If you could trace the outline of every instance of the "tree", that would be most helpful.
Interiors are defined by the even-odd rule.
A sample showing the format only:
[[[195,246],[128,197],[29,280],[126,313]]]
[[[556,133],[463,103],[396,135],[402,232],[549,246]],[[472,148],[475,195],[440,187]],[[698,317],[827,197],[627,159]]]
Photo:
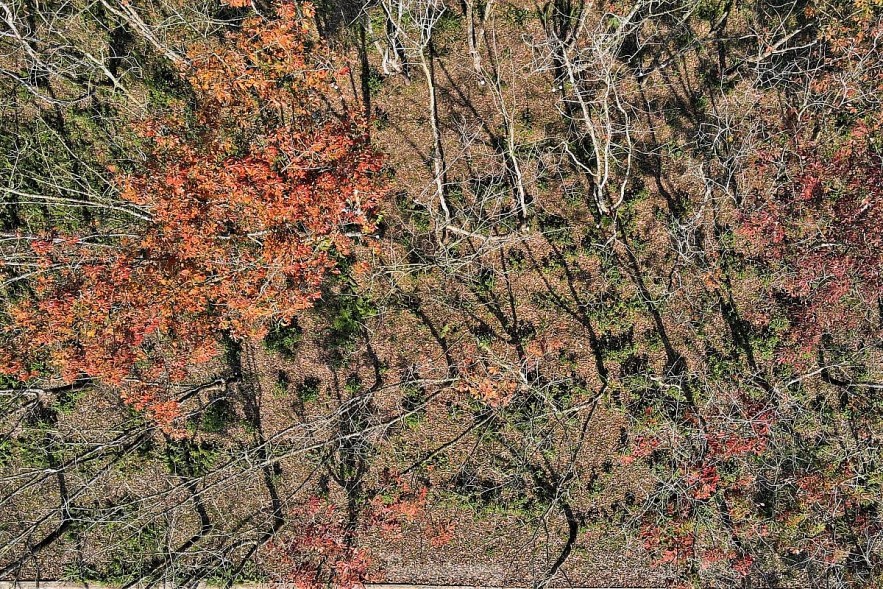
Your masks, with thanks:
[[[176,413],[176,402],[163,389],[186,378],[188,368],[218,356],[221,337],[261,338],[273,324],[286,323],[317,299],[324,276],[336,270],[335,256],[348,252],[354,237],[372,230],[371,214],[382,192],[379,156],[371,149],[364,123],[342,107],[338,113],[330,106],[336,90],[334,56],[322,46],[311,22],[312,7],[283,2],[273,18],[252,17],[219,42],[208,41],[192,47],[180,72],[193,90],[192,104],[173,102],[162,116],[143,120],[132,128],[147,150],[145,161],[132,173],[116,173],[122,198],[145,212],[145,221],[122,234],[75,235],[58,229],[30,242],[37,266],[26,281],[26,289],[9,304],[3,332],[3,371],[24,380],[58,373],[68,382],[84,376],[122,388],[123,400],[168,426]]]
[[[881,60],[879,43],[883,35],[883,24],[868,11],[857,11],[852,17],[822,29],[823,44],[817,52],[817,69],[808,73],[801,109],[794,108],[781,134],[789,136],[782,142],[757,151],[756,169],[767,178],[747,203],[738,232],[747,240],[749,255],[779,278],[772,280],[771,293],[789,301],[788,312],[792,327],[785,355],[790,360],[815,361],[817,347],[825,340],[851,345],[857,328],[868,334],[879,334],[879,303],[883,294],[883,275],[881,269],[883,238],[878,230],[883,220],[883,128],[879,120]]]
[[[371,563],[368,554],[363,550],[352,545],[351,530],[347,529],[345,520],[332,505],[313,496],[308,504],[300,509],[301,513],[293,534],[269,542],[265,548],[266,555],[274,564],[282,569],[279,581],[305,589],[319,589],[333,585],[347,589],[363,587]]]

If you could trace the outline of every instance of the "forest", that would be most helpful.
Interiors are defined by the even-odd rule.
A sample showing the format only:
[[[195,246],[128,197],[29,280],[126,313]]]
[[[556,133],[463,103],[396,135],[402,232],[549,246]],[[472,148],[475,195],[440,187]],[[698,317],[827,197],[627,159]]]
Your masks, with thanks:
[[[394,583],[527,588],[602,587],[883,589],[883,0],[0,0],[0,580],[59,580],[121,587],[228,587],[245,581],[317,589]]]

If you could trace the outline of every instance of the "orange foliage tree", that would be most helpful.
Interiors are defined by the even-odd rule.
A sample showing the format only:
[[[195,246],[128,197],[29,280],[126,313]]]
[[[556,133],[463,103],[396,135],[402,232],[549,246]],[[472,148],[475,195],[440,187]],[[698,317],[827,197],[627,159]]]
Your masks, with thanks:
[[[334,56],[324,48],[313,27],[311,6],[283,3],[272,17],[252,17],[221,40],[192,47],[180,74],[190,83],[194,97],[188,104],[173,104],[163,116],[141,121],[133,129],[148,152],[146,162],[136,174],[118,174],[122,198],[146,212],[149,220],[114,238],[54,233],[31,241],[39,269],[28,281],[27,294],[9,303],[2,333],[2,371],[25,380],[50,372],[70,381],[85,376],[119,387],[126,402],[168,425],[178,410],[165,386],[185,379],[187,367],[217,357],[223,333],[237,339],[262,337],[272,324],[288,322],[318,297],[322,279],[335,270],[335,253],[347,253],[354,237],[372,231],[372,211],[382,191],[380,156],[371,149],[364,122],[348,112],[342,99],[337,113],[332,106],[336,92]]]

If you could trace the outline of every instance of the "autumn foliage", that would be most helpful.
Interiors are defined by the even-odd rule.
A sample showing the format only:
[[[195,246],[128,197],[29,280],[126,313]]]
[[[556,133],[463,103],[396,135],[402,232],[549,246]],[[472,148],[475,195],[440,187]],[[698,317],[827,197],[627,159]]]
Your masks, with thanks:
[[[58,231],[31,242],[40,269],[28,282],[27,294],[9,304],[3,335],[3,371],[24,380],[58,372],[67,382],[83,376],[122,388],[124,401],[167,424],[176,416],[176,404],[164,387],[184,379],[188,368],[217,356],[222,333],[237,339],[262,337],[273,324],[288,322],[317,298],[322,280],[336,268],[335,256],[348,251],[354,236],[372,232],[371,213],[382,191],[377,175],[382,163],[370,146],[364,124],[342,106],[337,113],[329,105],[342,102],[336,91],[334,56],[324,48],[313,27],[310,6],[283,3],[273,18],[253,17],[219,41],[207,41],[191,48],[180,75],[191,85],[194,99],[172,104],[162,116],[139,121],[133,129],[146,150],[146,159],[135,174],[117,174],[122,197],[149,220],[132,225],[124,236],[71,235]]]
[[[385,472],[382,478],[389,485],[387,494],[375,496],[363,509],[360,518],[347,517],[346,512],[324,498],[314,496],[291,513],[289,526],[266,544],[262,549],[264,557],[275,565],[277,581],[303,589],[319,589],[332,586],[347,589],[363,587],[365,582],[373,580],[375,566],[368,551],[356,543],[358,532],[382,533],[385,539],[400,537],[403,526],[425,520],[428,491],[427,487],[413,488],[400,476]],[[443,526],[430,526],[428,536],[430,546],[439,547],[450,541],[450,532]]]
[[[863,583],[880,558],[871,547],[883,529],[879,511],[866,487],[852,483],[867,478],[877,450],[871,442],[879,425],[877,396],[859,394],[849,381],[826,377],[842,389],[837,395],[778,389],[761,378],[740,383],[741,390],[702,391],[704,398],[672,415],[656,410],[637,415],[630,452],[622,458],[626,465],[641,460],[656,469],[663,481],[641,518],[640,538],[657,565],[670,567],[678,578],[703,587],[709,578],[744,580],[763,570],[787,570],[789,566],[814,567],[848,583]],[[789,326],[774,356],[784,372],[813,366],[822,356],[860,347],[855,334],[877,335],[880,326],[874,314],[883,293],[881,225],[883,221],[883,167],[880,160],[881,123],[860,119],[816,139],[802,133],[789,139],[787,156],[766,151],[758,154],[758,170],[772,179],[777,166],[785,165],[790,174],[771,191],[752,194],[735,233],[748,244],[746,256],[768,275],[766,296],[780,302]],[[760,328],[771,319],[761,308],[745,312]],[[828,441],[849,429],[851,442],[838,449]]]
[[[334,505],[314,496],[301,510],[291,531],[267,543],[264,549],[265,556],[280,568],[279,582],[292,584],[299,589],[319,589],[333,585],[346,589],[362,587],[368,575],[370,560],[366,552],[352,544],[352,530],[348,529],[346,519]]]
[[[794,141],[795,180],[770,196],[759,199],[756,211],[746,216],[739,232],[751,242],[755,254],[783,277],[778,281],[779,290],[792,300],[793,339],[789,349],[804,352],[814,349],[824,335],[835,336],[859,327],[874,329],[874,325],[861,325],[865,308],[874,306],[883,292],[882,262],[883,240],[879,231],[883,218],[883,175],[879,152],[882,134],[880,122],[859,121],[835,142],[825,143],[819,140]],[[771,166],[761,163],[764,170]]]

